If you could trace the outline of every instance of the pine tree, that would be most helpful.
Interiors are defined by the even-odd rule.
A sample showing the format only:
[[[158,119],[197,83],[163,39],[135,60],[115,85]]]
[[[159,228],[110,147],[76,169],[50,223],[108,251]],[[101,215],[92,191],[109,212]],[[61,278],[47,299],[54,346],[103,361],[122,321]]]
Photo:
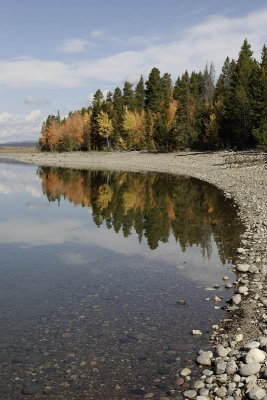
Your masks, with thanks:
[[[100,147],[98,132],[98,117],[102,109],[104,101],[104,97],[102,92],[101,90],[97,90],[94,95],[92,103],[92,110],[91,131],[90,140],[88,143],[88,149],[90,152],[91,148],[95,149],[99,149]]]
[[[254,93],[255,104],[257,115],[257,120],[255,126],[253,130],[253,135],[256,142],[259,147],[267,147],[267,48],[265,44],[262,50],[262,54],[259,73],[258,85],[256,86],[258,90],[256,94]]]
[[[150,73],[147,81],[146,82],[146,87],[145,91],[146,97],[145,104],[147,109],[148,109],[153,112],[151,113],[156,113],[160,112],[161,108],[162,95],[161,86],[161,80],[160,73],[159,69],[155,68],[153,68]]]
[[[139,112],[143,111],[145,106],[145,93],[144,80],[142,74],[140,78],[140,79],[136,86],[135,91],[135,101],[136,111]]]
[[[123,137],[122,139],[121,134],[123,131],[123,127],[124,107],[124,103],[121,89],[117,86],[114,91],[113,98],[113,121],[112,119],[114,129],[113,134],[113,142],[115,147],[119,147],[123,146]]]
[[[196,126],[196,120],[195,115],[196,109],[194,99],[190,91],[190,80],[189,75],[187,70],[182,76],[180,80],[179,89],[176,93],[179,93],[177,98],[178,102],[177,110],[176,115],[175,134],[176,138],[176,145],[180,148],[192,147],[198,142],[199,132]]]
[[[225,118],[227,122],[228,134],[228,141],[227,145],[231,145],[232,147],[245,148],[252,146],[254,142],[252,134],[253,126],[253,111],[251,93],[251,80],[253,72],[255,68],[255,61],[252,56],[251,46],[246,39],[241,48],[234,72],[229,95],[225,102]]]
[[[135,110],[135,101],[133,88],[133,84],[129,83],[131,82],[126,81],[124,85],[123,92],[123,100],[124,106],[126,106],[130,112]]]

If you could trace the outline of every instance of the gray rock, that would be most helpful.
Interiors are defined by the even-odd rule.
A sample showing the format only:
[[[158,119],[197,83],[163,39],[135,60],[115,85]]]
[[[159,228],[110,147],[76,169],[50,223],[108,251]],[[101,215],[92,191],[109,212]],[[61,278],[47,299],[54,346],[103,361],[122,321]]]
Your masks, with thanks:
[[[227,374],[220,374],[222,375],[217,375],[216,378],[217,382],[222,383],[220,384],[224,384],[228,381],[228,377]]]
[[[213,375],[213,371],[208,369],[204,369],[203,372],[204,375],[209,376]]]
[[[261,365],[258,363],[251,363],[242,366],[239,371],[241,376],[246,377],[252,375],[258,374],[261,368]]]
[[[209,397],[204,396],[200,395],[201,396],[197,396],[196,400],[209,400]]]
[[[232,299],[232,303],[236,306],[240,304],[242,299],[241,300],[241,295],[239,294],[237,294],[233,296]]]
[[[219,388],[215,390],[216,396],[217,396],[221,398],[225,397],[227,393],[227,389],[226,388],[222,386],[222,387]]]
[[[216,366],[215,371],[216,375],[220,375],[224,373],[226,369],[226,362],[222,361],[220,361],[216,363]]]
[[[247,251],[243,248],[238,248],[237,251],[238,254],[245,254],[246,252]]]
[[[265,359],[266,354],[263,351],[256,348],[252,348],[247,354],[245,358],[245,362],[248,364],[253,363],[259,363],[264,361]]]
[[[211,359],[210,352],[202,352],[197,358],[197,363],[204,366],[210,366],[211,364]]]
[[[226,369],[225,371],[227,375],[232,375],[236,373],[234,372],[236,372],[238,368],[236,362],[233,360],[232,360],[227,363]]]
[[[260,342],[256,341],[251,341],[244,345],[244,349],[247,350],[249,350],[255,348],[259,348],[260,344]]]
[[[197,396],[197,392],[194,390],[188,390],[183,393],[184,397],[189,399],[193,399]]]
[[[183,368],[180,372],[180,376],[183,377],[185,377],[191,375],[192,371],[188,368]]]
[[[257,386],[256,387],[251,390],[250,390],[248,394],[250,399],[255,400],[262,400],[266,394],[266,392],[261,388]]]
[[[244,286],[240,286],[238,289],[238,293],[243,294],[248,292],[248,287]]]
[[[238,264],[236,267],[239,272],[248,272],[250,267],[250,265],[248,264]]]
[[[209,395],[209,389],[205,388],[203,388],[199,390],[199,395],[201,396],[203,396],[206,397],[204,396],[208,397]]]
[[[201,380],[197,380],[194,384],[194,389],[198,390],[204,388],[204,382]]]
[[[216,352],[219,357],[224,357],[228,355],[228,353],[232,350],[228,347],[226,348],[220,344],[216,346]]]

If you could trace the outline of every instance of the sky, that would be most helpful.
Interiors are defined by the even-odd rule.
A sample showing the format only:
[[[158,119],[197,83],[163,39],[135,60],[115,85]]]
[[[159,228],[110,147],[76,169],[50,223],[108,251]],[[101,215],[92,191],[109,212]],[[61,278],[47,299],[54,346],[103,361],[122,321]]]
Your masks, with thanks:
[[[74,110],[89,106],[95,91],[99,88],[105,93],[117,86],[122,87],[125,80],[136,83],[142,73],[146,79],[153,66],[159,68],[161,73],[170,72],[174,81],[186,70],[203,70],[207,63],[213,62],[218,76],[226,56],[236,59],[243,41],[247,38],[252,47],[256,59],[260,60],[261,49],[267,42],[267,0],[202,0],[73,0],[0,0],[0,143],[39,139],[42,123],[49,114],[56,114],[59,110],[62,117]]]

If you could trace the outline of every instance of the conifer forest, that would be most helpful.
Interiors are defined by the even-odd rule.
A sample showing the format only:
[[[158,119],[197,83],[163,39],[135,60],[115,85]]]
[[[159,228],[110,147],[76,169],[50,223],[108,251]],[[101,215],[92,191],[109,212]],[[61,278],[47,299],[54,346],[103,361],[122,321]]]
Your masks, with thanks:
[[[226,58],[221,72],[216,79],[214,63],[207,64],[203,71],[186,71],[173,82],[170,73],[163,73],[157,68],[153,67],[146,81],[142,75],[136,86],[126,80],[122,89],[118,87],[104,95],[101,90],[96,90],[91,106],[72,112],[63,120],[59,115],[49,115],[43,124],[39,144],[41,151],[53,151],[130,150],[171,151],[189,149],[210,150],[263,148],[267,146],[267,46],[263,47],[260,61],[255,59],[249,42],[245,39],[236,60]]]

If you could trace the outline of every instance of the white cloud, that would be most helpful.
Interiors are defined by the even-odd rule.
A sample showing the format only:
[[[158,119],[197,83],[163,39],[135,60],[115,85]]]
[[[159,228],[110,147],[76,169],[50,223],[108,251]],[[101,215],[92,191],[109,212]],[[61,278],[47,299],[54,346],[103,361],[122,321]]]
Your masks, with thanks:
[[[9,141],[32,140],[37,140],[40,135],[41,126],[43,119],[43,115],[41,109],[31,111],[29,114],[24,115],[18,114],[14,114],[6,112],[0,113],[0,142],[4,143]]]
[[[58,49],[61,51],[67,53],[80,53],[85,51],[89,44],[89,42],[85,40],[81,39],[67,39],[63,41],[63,45]]]
[[[46,99],[43,99],[37,98],[33,96],[27,96],[24,101],[25,103],[26,104],[30,106],[36,106],[45,105],[50,103],[50,100]]]
[[[100,30],[94,30],[90,33],[90,37],[94,39],[96,39],[104,35],[104,31]]]
[[[19,193],[26,193],[30,194],[34,198],[42,198],[42,192],[41,188],[40,181],[37,175],[33,173],[32,169],[24,168],[22,169],[16,165],[9,164],[7,169],[2,163],[0,171],[0,195],[6,194],[4,195]]]
[[[191,70],[202,70],[207,62],[213,60],[218,73],[226,56],[236,58],[243,40],[247,37],[258,58],[266,37],[267,7],[242,17],[213,16],[179,34],[178,38],[166,43],[144,45],[141,50],[130,50],[114,54],[106,57],[74,63],[66,63],[59,61],[51,61],[26,58],[0,61],[0,85],[11,87],[35,87],[74,88],[88,84],[91,80],[113,84],[117,84],[128,77],[142,74],[146,75],[153,66],[157,66],[162,72],[171,72],[174,79],[186,69]],[[82,51],[87,42],[75,38],[76,42],[71,40],[65,46],[70,51]],[[131,48],[131,41],[129,37],[129,48]]]

